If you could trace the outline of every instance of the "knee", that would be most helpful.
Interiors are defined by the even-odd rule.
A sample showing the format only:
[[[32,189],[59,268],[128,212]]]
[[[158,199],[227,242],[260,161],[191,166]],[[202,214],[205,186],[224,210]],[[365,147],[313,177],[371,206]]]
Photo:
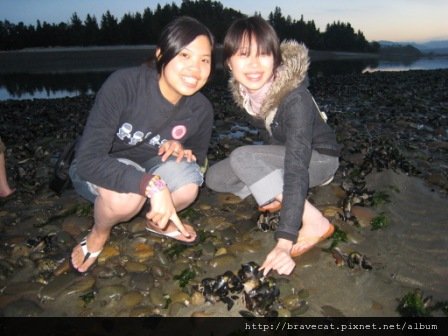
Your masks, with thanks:
[[[230,164],[232,168],[237,166],[246,161],[252,157],[254,153],[253,146],[242,146],[234,149],[231,153],[229,157],[230,161]]]
[[[177,211],[183,210],[184,209],[194,202],[197,197],[199,192],[199,188],[197,184],[191,183],[190,183],[183,186],[172,193],[172,198]]]
[[[186,201],[191,203],[195,200],[198,195],[199,191],[199,187],[197,184],[193,183],[188,183],[190,184],[187,184],[175,191],[176,194],[181,194],[182,198]]]
[[[99,188],[99,197],[102,204],[108,208],[110,212],[118,216],[122,217],[126,217],[134,215],[139,211],[144,202],[145,198],[141,195],[130,193],[120,193]]]

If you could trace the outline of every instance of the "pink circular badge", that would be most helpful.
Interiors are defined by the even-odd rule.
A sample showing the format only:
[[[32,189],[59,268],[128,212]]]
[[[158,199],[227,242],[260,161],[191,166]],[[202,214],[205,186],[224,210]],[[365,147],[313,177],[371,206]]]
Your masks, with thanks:
[[[173,127],[171,135],[172,135],[173,139],[179,140],[185,136],[186,132],[187,131],[185,126],[183,125],[178,125],[174,127]]]

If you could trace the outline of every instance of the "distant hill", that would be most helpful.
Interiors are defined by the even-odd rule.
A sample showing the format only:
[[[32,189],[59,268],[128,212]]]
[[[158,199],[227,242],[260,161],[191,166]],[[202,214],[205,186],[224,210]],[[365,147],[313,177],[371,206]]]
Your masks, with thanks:
[[[381,46],[379,52],[381,56],[389,58],[403,57],[410,58],[419,58],[423,56],[423,55],[422,51],[421,51],[415,47],[409,44],[405,45],[395,44],[391,44],[389,45],[385,45]]]
[[[410,45],[416,48],[425,54],[448,55],[448,40],[437,40],[433,41],[429,41],[424,43],[408,42],[402,42],[382,41],[378,41],[381,47],[394,47]]]

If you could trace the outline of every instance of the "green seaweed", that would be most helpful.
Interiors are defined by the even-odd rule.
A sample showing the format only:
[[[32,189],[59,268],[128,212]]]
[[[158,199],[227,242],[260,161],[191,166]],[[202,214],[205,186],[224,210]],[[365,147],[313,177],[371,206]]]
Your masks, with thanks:
[[[372,205],[375,206],[379,206],[390,202],[390,195],[383,191],[377,191],[373,194],[372,199]]]
[[[196,274],[196,273],[194,270],[190,269],[184,269],[179,275],[175,275],[173,278],[174,280],[178,280],[179,282],[179,286],[182,288],[184,288],[190,281],[191,280],[195,278]]]
[[[185,219],[191,221],[189,222],[193,222],[201,217],[201,215],[198,211],[191,207],[186,209],[185,209],[180,212],[179,211],[179,216],[181,219]]]
[[[82,217],[89,217],[93,216],[93,204],[87,203],[83,203],[85,204],[79,204],[77,208],[76,209],[76,215]]]
[[[371,222],[371,230],[377,230],[385,228],[388,224],[388,219],[383,212],[380,215],[373,218]]]
[[[80,296],[80,297],[84,303],[84,308],[91,302],[94,300],[95,296],[94,290],[85,294]]]
[[[401,316],[406,317],[427,317],[431,316],[430,311],[428,308],[424,298],[420,289],[417,289],[412,292],[407,293],[399,302],[399,304],[396,310]]]
[[[324,250],[329,252],[334,248],[340,243],[343,242],[347,242],[347,234],[336,226],[335,227],[335,231],[332,236],[332,242],[329,248],[328,248]]]
[[[187,245],[177,244],[173,244],[172,246],[164,250],[164,253],[171,258],[176,257],[189,247]]]

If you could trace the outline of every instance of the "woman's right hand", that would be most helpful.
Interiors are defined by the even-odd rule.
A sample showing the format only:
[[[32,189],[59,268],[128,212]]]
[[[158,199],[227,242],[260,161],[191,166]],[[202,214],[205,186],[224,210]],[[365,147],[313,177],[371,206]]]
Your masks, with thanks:
[[[178,216],[172,200],[170,191],[166,187],[153,194],[150,200],[151,204],[151,210],[147,213],[146,217],[155,223],[162,230],[166,228],[170,219],[177,228],[185,237],[190,238],[190,235],[182,223]]]
[[[280,275],[284,274],[287,275],[291,274],[294,269],[296,265],[295,261],[291,258],[290,253],[292,246],[292,242],[288,240],[280,238],[276,245],[273,249],[267,256],[263,264],[261,265],[260,270],[263,270],[263,276],[266,276],[271,270],[275,270]]]

